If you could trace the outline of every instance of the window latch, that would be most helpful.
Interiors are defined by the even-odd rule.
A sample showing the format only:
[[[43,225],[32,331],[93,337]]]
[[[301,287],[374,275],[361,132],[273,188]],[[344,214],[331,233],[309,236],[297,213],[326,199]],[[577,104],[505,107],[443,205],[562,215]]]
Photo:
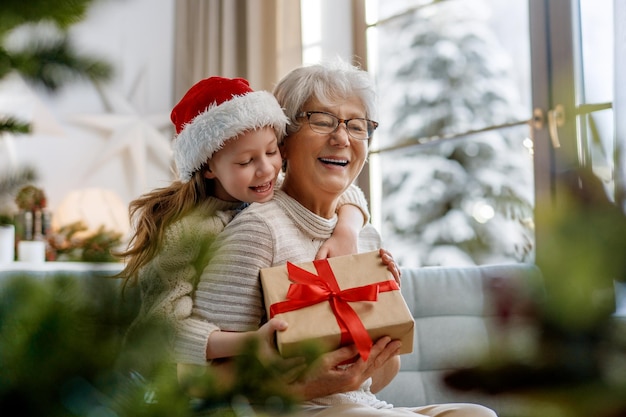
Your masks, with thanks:
[[[564,125],[565,121],[565,113],[564,108],[560,103],[553,109],[548,112],[548,127],[551,140],[552,144],[555,149],[560,147],[560,142],[558,134],[558,128]]]
[[[558,128],[564,125],[565,121],[565,113],[563,105],[559,104],[547,112],[547,117],[548,131],[552,144],[555,149],[560,147],[560,141],[558,133]],[[534,129],[539,130],[544,128],[545,119],[543,110],[539,108],[534,108],[532,123]]]

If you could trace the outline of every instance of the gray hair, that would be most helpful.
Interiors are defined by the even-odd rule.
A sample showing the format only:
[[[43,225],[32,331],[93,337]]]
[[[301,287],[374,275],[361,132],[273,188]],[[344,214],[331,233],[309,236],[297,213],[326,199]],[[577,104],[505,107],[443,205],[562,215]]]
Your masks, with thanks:
[[[358,97],[366,110],[365,118],[375,119],[375,105],[376,97],[373,80],[366,71],[340,60],[330,62],[296,68],[283,77],[274,88],[273,93],[289,119],[289,123],[287,127],[287,136],[296,132],[300,129],[300,121],[296,119],[296,115],[302,111],[302,106],[309,100],[314,98],[324,105],[331,105],[338,100]]]

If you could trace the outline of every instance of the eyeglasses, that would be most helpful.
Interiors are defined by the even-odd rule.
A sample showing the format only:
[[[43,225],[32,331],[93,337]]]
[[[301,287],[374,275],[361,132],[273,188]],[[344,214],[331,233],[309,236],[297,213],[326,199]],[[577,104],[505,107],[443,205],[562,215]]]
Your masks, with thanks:
[[[375,130],[378,126],[377,122],[364,118],[341,119],[330,113],[318,111],[308,111],[297,114],[295,118],[307,118],[311,130],[317,133],[324,134],[329,134],[335,132],[341,123],[345,124],[349,136],[358,140],[366,140],[370,138]]]

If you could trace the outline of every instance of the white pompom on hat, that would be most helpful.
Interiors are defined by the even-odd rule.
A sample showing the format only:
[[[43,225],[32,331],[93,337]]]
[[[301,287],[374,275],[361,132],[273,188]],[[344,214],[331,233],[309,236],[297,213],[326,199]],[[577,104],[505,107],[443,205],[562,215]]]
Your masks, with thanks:
[[[196,171],[217,151],[222,148],[225,142],[247,131],[268,126],[273,127],[280,142],[285,133],[288,120],[274,96],[266,91],[253,91],[250,87],[248,81],[242,78],[211,77],[202,80],[191,87],[171,112],[171,119],[175,126],[177,135],[173,144],[173,154],[179,178],[182,182],[188,182]]]

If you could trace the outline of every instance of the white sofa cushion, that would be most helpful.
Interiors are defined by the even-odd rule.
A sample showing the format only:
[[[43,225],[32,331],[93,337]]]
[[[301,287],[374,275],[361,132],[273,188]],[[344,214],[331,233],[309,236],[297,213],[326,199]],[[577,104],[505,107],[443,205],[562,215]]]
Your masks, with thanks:
[[[445,373],[455,368],[474,365],[485,355],[494,331],[496,317],[492,293],[489,289],[496,279],[502,279],[518,288],[530,288],[529,281],[539,277],[538,267],[528,264],[501,264],[471,267],[430,267],[402,269],[402,292],[415,320],[414,353],[402,355],[402,369],[394,380],[378,394],[379,398],[398,406],[415,406],[446,402],[476,402],[490,406],[498,411],[504,409],[503,399],[481,395],[477,393],[453,391],[444,385],[442,378]]]

